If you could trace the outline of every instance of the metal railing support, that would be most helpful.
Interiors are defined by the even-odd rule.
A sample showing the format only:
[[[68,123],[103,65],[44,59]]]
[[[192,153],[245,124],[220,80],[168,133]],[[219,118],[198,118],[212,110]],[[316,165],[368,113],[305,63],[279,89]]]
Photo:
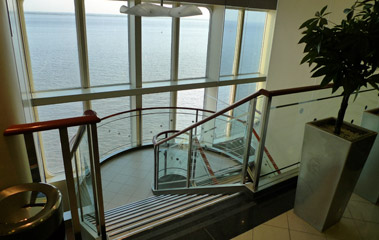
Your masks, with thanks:
[[[193,130],[192,128],[189,132],[189,137],[188,150],[187,167],[187,178],[186,187],[189,188],[190,186],[191,173],[192,167],[192,142],[193,134]]]
[[[154,169],[155,173],[154,174],[154,190],[158,190],[158,179],[159,169],[158,171],[159,167],[159,146],[154,146],[154,161],[155,159]]]
[[[258,190],[259,179],[260,177],[261,168],[264,152],[265,143],[268,125],[269,116],[271,105],[272,98],[271,96],[266,98],[264,105],[262,116],[262,125],[260,129],[260,133],[261,139],[259,142],[258,148],[258,152],[256,156],[255,163],[254,175],[253,184],[253,190],[256,191]]]
[[[98,214],[98,222],[100,230],[99,233],[101,236],[102,240],[107,240],[105,225],[104,207],[102,190],[102,186],[100,165],[99,150],[98,145],[97,128],[96,123],[94,123],[89,125],[90,139],[89,138],[91,144],[89,144],[90,150],[90,154],[92,153],[91,161],[91,165],[92,163],[94,168],[95,184],[96,185],[92,186],[96,188],[96,194]]]
[[[93,144],[91,130],[90,125],[87,125],[87,133],[89,156],[90,168],[91,176],[92,190],[94,198],[95,214],[95,219],[96,223],[97,233],[100,234],[100,227],[99,216],[98,201],[97,193],[96,189],[96,185],[97,181],[96,180],[96,176],[94,162],[94,156],[92,146]]]
[[[73,173],[73,168],[71,160],[70,147],[68,135],[67,127],[65,128],[60,128],[59,130],[61,146],[64,166],[66,180],[69,200],[71,213],[72,223],[72,227],[75,239],[81,239],[81,228],[79,220],[78,211],[77,200],[75,191],[75,187]]]
[[[246,180],[247,170],[248,166],[249,156],[251,146],[251,142],[253,131],[254,123],[256,108],[257,99],[255,98],[250,101],[248,113],[249,113],[247,123],[245,137],[245,142],[243,160],[242,170],[241,183],[245,185]]]
[[[33,182],[41,182],[41,178],[40,171],[38,165],[38,161],[35,144],[34,140],[33,133],[25,133],[24,135],[24,139],[26,147],[29,163],[30,168]]]

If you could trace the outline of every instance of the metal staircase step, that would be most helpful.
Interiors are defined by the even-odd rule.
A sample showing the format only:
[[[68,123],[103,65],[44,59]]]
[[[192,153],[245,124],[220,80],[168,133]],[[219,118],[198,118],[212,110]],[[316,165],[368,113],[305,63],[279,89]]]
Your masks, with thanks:
[[[147,229],[150,229],[159,225],[170,221],[178,217],[184,216],[193,212],[227,199],[233,195],[227,194],[222,194],[212,195],[208,194],[180,195],[173,195],[169,194],[165,195],[154,196],[143,200],[106,211],[106,229],[109,239],[124,239],[130,237]],[[89,216],[86,220],[90,220]]]

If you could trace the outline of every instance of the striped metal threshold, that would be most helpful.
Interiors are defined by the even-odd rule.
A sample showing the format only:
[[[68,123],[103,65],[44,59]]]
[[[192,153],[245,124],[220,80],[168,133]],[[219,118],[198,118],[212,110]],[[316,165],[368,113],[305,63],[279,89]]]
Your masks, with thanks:
[[[205,194],[183,195],[173,195],[163,195],[153,196],[149,198],[112,209],[105,212],[106,231],[109,239],[120,239],[133,238],[133,235],[140,233],[148,229],[154,228],[162,224],[210,206],[230,198],[237,194],[219,194],[215,195]],[[93,222],[93,219],[86,219],[89,221]]]

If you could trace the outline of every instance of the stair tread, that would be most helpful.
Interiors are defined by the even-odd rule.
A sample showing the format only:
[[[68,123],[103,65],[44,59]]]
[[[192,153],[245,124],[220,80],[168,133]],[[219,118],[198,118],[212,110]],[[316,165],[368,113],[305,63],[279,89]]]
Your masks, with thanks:
[[[112,213],[113,215],[109,215],[110,217],[106,218],[106,229],[109,239],[122,239],[133,235],[145,230],[172,220],[177,217],[183,216],[190,213],[224,200],[232,196],[229,194],[220,194],[214,195],[204,194],[186,195],[188,194],[179,195],[168,194],[164,195],[154,196],[149,199],[154,201],[154,197],[166,199],[172,196],[180,196],[172,202],[168,201],[165,205],[165,201],[158,201],[155,205],[151,203],[151,201],[142,200],[132,203],[131,203],[106,211],[105,214]],[[134,206],[142,207],[145,211],[135,211],[127,212]],[[89,215],[85,216],[87,221],[93,222],[95,220]],[[119,209],[120,214],[114,215]],[[143,208],[144,204],[148,208]],[[142,202],[142,205],[137,203]]]

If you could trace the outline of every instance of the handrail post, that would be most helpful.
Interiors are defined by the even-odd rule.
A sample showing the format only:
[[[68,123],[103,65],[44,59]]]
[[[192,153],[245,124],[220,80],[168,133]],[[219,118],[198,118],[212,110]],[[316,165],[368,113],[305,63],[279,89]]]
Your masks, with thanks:
[[[41,173],[39,170],[39,166],[38,161],[35,144],[34,140],[33,133],[25,133],[24,135],[24,139],[28,157],[30,169],[31,170],[32,180],[34,182],[41,182]]]
[[[95,203],[96,208],[98,213],[98,222],[99,232],[102,240],[107,240],[105,225],[104,207],[102,189],[101,175],[98,143],[97,130],[96,123],[88,124],[89,136],[89,144],[91,167],[91,169],[93,165],[94,175],[94,180],[95,185],[93,186],[95,195],[97,200],[97,204]]]
[[[154,167],[154,190],[158,190],[158,182],[159,166],[159,145],[154,145],[154,158],[155,162]]]
[[[142,146],[142,141],[143,143],[142,137],[143,139],[142,128],[142,111],[139,109],[137,112],[137,122],[136,120],[137,124],[137,145],[138,147]]]
[[[193,132],[192,134],[193,129],[192,128],[189,132],[189,137],[188,150],[187,167],[187,178],[186,187],[189,188],[190,186],[191,173],[192,163],[192,144]]]
[[[242,168],[241,184],[245,184],[246,180],[249,157],[251,146],[251,142],[253,131],[254,123],[256,108],[257,99],[255,98],[250,101],[248,113],[250,113],[247,122],[245,137],[244,156]]]
[[[78,211],[77,201],[76,197],[74,179],[73,175],[73,171],[70,153],[70,147],[67,128],[60,128],[59,130],[62,152],[63,160],[66,179],[68,194],[70,206],[72,222],[72,227],[75,239],[81,239],[81,228],[79,220]]]
[[[258,190],[259,179],[261,170],[262,160],[263,159],[265,143],[268,125],[269,116],[271,105],[272,97],[268,96],[265,101],[262,116],[262,125],[260,129],[260,134],[261,138],[258,145],[258,152],[256,156],[255,163],[254,175],[253,184],[253,190],[256,191]]]

